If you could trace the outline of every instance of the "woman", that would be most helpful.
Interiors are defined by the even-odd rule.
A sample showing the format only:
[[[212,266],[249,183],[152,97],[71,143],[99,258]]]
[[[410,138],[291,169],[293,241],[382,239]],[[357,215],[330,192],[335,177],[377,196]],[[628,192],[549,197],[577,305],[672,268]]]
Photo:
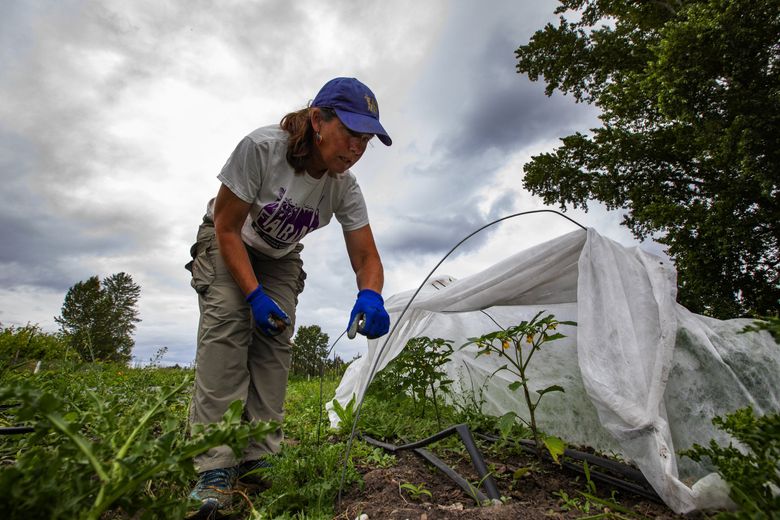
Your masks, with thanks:
[[[304,286],[300,240],[308,233],[326,225],[335,214],[343,229],[347,252],[357,280],[358,295],[347,326],[358,320],[361,333],[372,339],[388,332],[389,320],[382,297],[383,269],[369,224],[365,203],[356,179],[348,169],[359,160],[374,135],[387,147],[393,142],[380,123],[377,101],[370,89],[355,78],[335,78],[324,85],[309,107],[286,115],[279,125],[258,128],[238,144],[219,175],[221,186],[215,199],[211,199],[191,252],[192,285],[199,294],[200,317],[196,363],[196,381],[190,417],[190,424],[219,422],[232,401],[242,399],[246,420],[282,421],[297,298]],[[281,430],[265,439],[250,443],[239,461],[228,446],[215,447],[194,460],[200,478],[190,496],[202,503],[201,511],[210,511],[229,506],[232,488],[240,475],[264,465],[263,456],[279,451],[282,434]]]

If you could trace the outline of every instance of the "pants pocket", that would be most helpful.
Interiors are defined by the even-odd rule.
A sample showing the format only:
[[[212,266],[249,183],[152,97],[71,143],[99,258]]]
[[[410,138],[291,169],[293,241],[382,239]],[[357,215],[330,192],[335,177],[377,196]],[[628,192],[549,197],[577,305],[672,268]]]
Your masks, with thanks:
[[[303,292],[305,285],[305,281],[307,277],[306,273],[303,269],[302,264],[301,266],[300,273],[297,281],[297,285],[296,289],[297,295],[299,295]]]
[[[214,282],[216,271],[212,257],[210,253],[213,247],[213,236],[204,240],[198,240],[191,248],[190,253],[193,259],[185,267],[192,273],[191,285],[196,292],[203,295]]]

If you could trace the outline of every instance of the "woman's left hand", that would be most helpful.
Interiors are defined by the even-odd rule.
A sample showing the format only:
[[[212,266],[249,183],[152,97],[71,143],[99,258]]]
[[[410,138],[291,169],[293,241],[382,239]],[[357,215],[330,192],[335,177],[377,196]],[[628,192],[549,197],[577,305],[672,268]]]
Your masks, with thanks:
[[[384,302],[381,295],[369,289],[363,289],[358,294],[356,302],[351,312],[348,330],[350,330],[354,327],[357,332],[365,336],[369,339],[375,339],[384,335],[388,332],[390,320],[387,312],[384,307]],[[356,320],[363,323],[360,327],[355,324]]]
[[[351,313],[348,327],[349,337],[353,339],[355,330],[371,339],[377,338],[387,333],[389,329],[389,316],[384,307],[384,302],[380,294],[383,284],[383,269],[370,226],[366,226],[345,233],[345,241],[349,258],[356,275],[359,291],[357,300]]]

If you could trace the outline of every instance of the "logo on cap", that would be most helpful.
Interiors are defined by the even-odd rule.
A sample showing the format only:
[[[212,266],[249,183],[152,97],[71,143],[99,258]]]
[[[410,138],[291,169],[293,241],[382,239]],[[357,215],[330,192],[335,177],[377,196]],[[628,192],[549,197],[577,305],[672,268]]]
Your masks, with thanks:
[[[366,101],[367,105],[367,109],[373,114],[378,114],[378,109],[376,100],[372,97],[365,95],[364,97]]]

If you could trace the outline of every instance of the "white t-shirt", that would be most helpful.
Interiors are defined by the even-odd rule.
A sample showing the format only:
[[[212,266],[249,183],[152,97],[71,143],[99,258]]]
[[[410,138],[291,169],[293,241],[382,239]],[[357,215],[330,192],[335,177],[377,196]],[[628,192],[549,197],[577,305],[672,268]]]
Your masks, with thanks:
[[[365,201],[355,176],[348,170],[335,177],[325,174],[318,180],[306,173],[296,173],[286,160],[288,134],[277,124],[260,128],[252,132],[239,143],[218,175],[218,179],[238,197],[252,205],[241,232],[243,241],[255,249],[274,258],[279,258],[290,252],[305,235],[328,224],[334,214],[345,232],[361,228],[369,223]],[[214,198],[207,206],[208,215],[213,218]]]

